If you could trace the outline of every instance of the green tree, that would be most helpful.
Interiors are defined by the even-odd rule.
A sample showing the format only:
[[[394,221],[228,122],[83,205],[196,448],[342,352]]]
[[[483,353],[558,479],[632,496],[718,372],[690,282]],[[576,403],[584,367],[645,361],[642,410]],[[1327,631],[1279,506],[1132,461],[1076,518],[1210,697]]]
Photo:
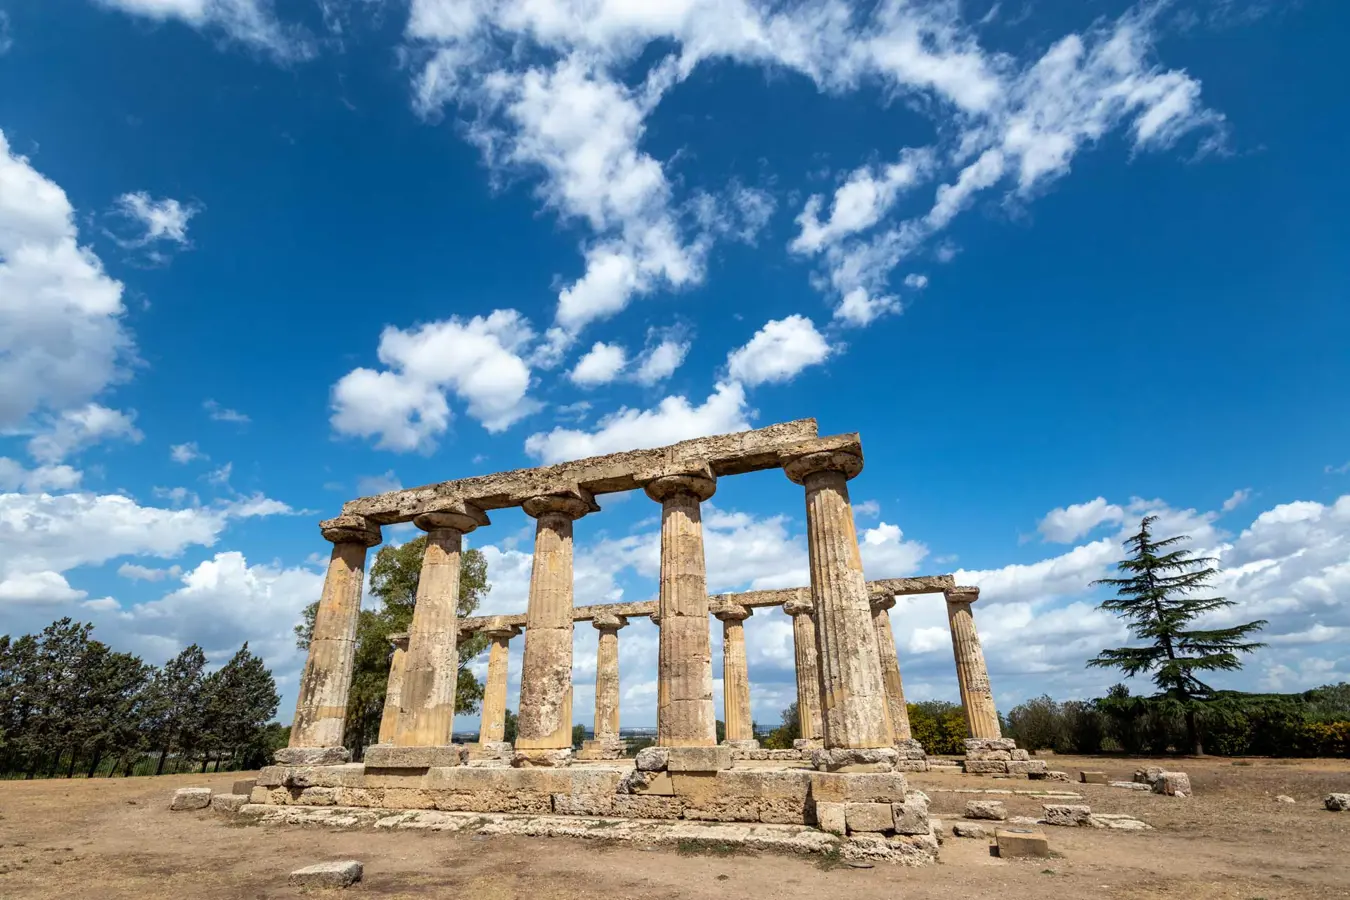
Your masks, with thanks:
[[[206,677],[204,684],[206,727],[212,749],[218,752],[217,770],[222,756],[228,753],[231,760],[237,762],[265,744],[266,726],[277,710],[279,699],[274,678],[260,657],[252,654],[246,641],[225,666]],[[204,757],[203,772],[207,761]]]
[[[572,746],[579,749],[586,736],[586,729],[584,725],[580,724],[574,724],[572,728]]]
[[[788,749],[792,748],[794,740],[800,737],[800,722],[798,704],[794,701],[781,712],[781,724],[766,735],[760,742],[765,749]]]
[[[371,594],[380,602],[377,609],[360,611],[352,683],[349,695],[344,743],[356,753],[377,740],[392,652],[389,636],[409,630],[413,615],[426,539],[425,534],[401,545],[380,547],[370,571]],[[489,639],[479,633],[459,643],[456,713],[476,713],[483,697],[483,686],[468,668],[468,663],[486,649]],[[489,591],[486,559],[478,549],[467,549],[461,553],[460,593],[456,609],[459,617],[472,615]],[[295,630],[299,649],[308,649],[318,602],[307,605]]]
[[[504,730],[503,741],[514,745],[517,734],[517,717],[514,711],[508,708],[504,712]]]
[[[1216,573],[1213,558],[1195,556],[1188,549],[1167,549],[1189,538],[1183,535],[1155,541],[1150,530],[1156,516],[1143,517],[1138,532],[1124,542],[1131,555],[1117,565],[1124,577],[1103,579],[1093,583],[1115,587],[1117,595],[1099,606],[1126,619],[1131,635],[1145,646],[1105,649],[1088,662],[1089,666],[1120,669],[1126,676],[1149,673],[1160,692],[1155,700],[1184,713],[1188,743],[1198,756],[1205,752],[1195,718],[1199,708],[1214,697],[1214,689],[1200,679],[1196,673],[1241,669],[1238,655],[1264,645],[1247,639],[1266,624],[1264,619],[1225,628],[1201,629],[1190,627],[1199,616],[1236,605],[1226,598],[1196,596],[1206,591]]]
[[[206,658],[201,648],[194,643],[183,650],[156,672],[148,690],[146,720],[148,745],[159,753],[155,774],[162,774],[167,757],[174,750],[188,755],[199,746],[205,715],[202,693]]]

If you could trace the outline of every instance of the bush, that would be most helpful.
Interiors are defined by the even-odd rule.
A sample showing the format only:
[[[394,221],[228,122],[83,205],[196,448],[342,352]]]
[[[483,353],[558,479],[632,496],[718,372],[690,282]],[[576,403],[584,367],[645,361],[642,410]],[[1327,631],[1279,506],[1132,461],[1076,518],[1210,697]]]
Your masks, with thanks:
[[[927,753],[937,755],[959,755],[964,753],[963,740],[969,736],[963,709],[960,705],[941,701],[926,701],[907,704],[912,736],[923,745]]]

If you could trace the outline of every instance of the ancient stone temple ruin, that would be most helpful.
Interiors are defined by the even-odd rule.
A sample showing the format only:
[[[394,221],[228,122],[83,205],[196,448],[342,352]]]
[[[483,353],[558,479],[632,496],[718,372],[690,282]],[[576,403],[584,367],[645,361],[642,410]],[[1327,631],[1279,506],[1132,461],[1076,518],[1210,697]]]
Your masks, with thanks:
[[[898,595],[944,593],[947,603],[960,690],[970,732],[966,767],[983,772],[1034,773],[1045,768],[1002,738],[971,609],[979,590],[956,585],[951,575],[865,581],[847,485],[864,467],[859,435],[818,436],[814,419],[533,469],[478,476],[354,500],[320,527],[333,549],[301,685],[290,744],[260,776],[252,804],[760,823],[814,827],[872,855],[908,861],[935,859],[937,849],[924,795],[908,790],[905,773],[927,768],[924,750],[911,736],[889,611]],[[810,586],[709,596],[700,511],[723,477],[778,468],[805,493]],[[367,550],[381,542],[381,526],[410,521],[428,534],[412,624],[407,634],[395,636],[380,742],[353,764],[342,739]],[[601,510],[597,497],[639,489],[661,506],[660,589],[656,601],[577,606],[573,596],[573,522]],[[521,615],[456,619],[462,536],[489,525],[489,511],[518,506],[537,523],[527,610]],[[778,607],[792,619],[801,735],[793,750],[760,750],[753,734],[743,621]],[[623,759],[618,661],[619,634],[634,617],[647,617],[659,627],[657,746]],[[473,746],[452,744],[458,639],[477,632],[491,638],[480,738]],[[572,746],[573,628],[584,621],[599,631],[593,736],[574,754]],[[515,745],[503,742],[510,642],[524,633],[524,653]],[[716,742],[710,638],[713,618],[722,624],[726,741]]]

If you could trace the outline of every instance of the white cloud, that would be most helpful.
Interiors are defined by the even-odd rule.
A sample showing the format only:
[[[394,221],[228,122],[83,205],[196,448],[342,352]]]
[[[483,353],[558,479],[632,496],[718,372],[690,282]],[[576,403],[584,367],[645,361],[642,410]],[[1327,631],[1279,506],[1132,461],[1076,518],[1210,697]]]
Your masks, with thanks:
[[[644,385],[653,385],[671,376],[683,362],[690,348],[689,342],[666,338],[646,353],[635,374],[635,380]]]
[[[49,571],[19,572],[7,575],[0,582],[0,607],[11,604],[58,604],[80,600],[87,596],[87,592],[73,589],[62,575]]]
[[[251,420],[249,416],[236,410],[225,407],[213,399],[208,399],[203,402],[203,409],[207,412],[210,419],[214,421],[221,421],[236,424],[248,424]]]
[[[1334,466],[1329,464],[1324,467],[1324,474],[1345,474],[1350,473],[1350,461],[1338,466]]]
[[[155,582],[170,578],[178,578],[182,572],[182,568],[176,565],[163,569],[153,568],[131,563],[124,563],[116,570],[119,576],[130,580]]]
[[[406,331],[389,325],[381,334],[377,357],[387,368],[381,371],[361,367],[342,377],[331,389],[332,427],[341,434],[377,439],[378,448],[403,452],[415,450],[430,451],[449,426],[451,414],[447,393],[453,393],[467,404],[467,411],[491,433],[499,433],[540,406],[527,395],[531,369],[519,353],[534,336],[527,321],[514,310],[500,310],[466,320],[454,317]]]
[[[601,419],[594,431],[560,428],[531,435],[525,442],[525,450],[544,464],[640,448],[656,447],[701,436],[749,429],[747,404],[744,389],[739,383],[717,384],[713,394],[699,406],[693,406],[684,396],[667,396],[653,409],[641,410],[625,407]]]
[[[124,243],[130,246],[143,247],[156,242],[165,241],[183,246],[188,244],[187,230],[190,219],[201,211],[200,205],[193,203],[185,204],[173,198],[154,199],[146,191],[122,194],[117,200],[115,206],[116,211],[136,226],[140,234]]]
[[[929,279],[927,275],[913,273],[906,276],[903,283],[908,287],[917,290],[921,290],[927,287],[929,283]]]
[[[358,477],[356,488],[359,495],[364,496],[370,496],[400,489],[404,486],[392,470],[388,470],[380,475]]]
[[[1070,543],[1105,523],[1119,523],[1124,520],[1125,512],[1120,506],[1109,504],[1102,496],[1090,501],[1052,510],[1040,522],[1038,529],[1045,539],[1057,543]]]
[[[26,157],[13,153],[4,133],[0,131],[0,385],[0,428],[15,428],[40,409],[56,413],[84,404],[127,374],[126,364],[133,354],[132,341],[121,325],[123,285],[107,275],[94,252],[79,245],[73,209],[63,189],[37,172]]]
[[[82,478],[81,472],[67,465],[44,466],[28,469],[17,461],[6,457],[0,457],[0,491],[21,490],[27,492],[40,492],[48,490],[66,490],[76,487]]]
[[[209,472],[203,477],[207,483],[220,487],[228,487],[232,472],[232,462],[228,462],[223,465]]]
[[[743,346],[731,352],[728,357],[728,371],[732,378],[750,386],[790,380],[806,367],[820,363],[830,356],[832,349],[810,320],[801,315],[792,315],[780,320],[770,320]]]
[[[45,430],[34,436],[27,445],[29,453],[42,463],[56,463],[79,450],[109,439],[123,439],[138,444],[143,438],[143,433],[134,426],[135,413],[125,413],[92,402],[80,408],[67,410],[47,425]]]
[[[929,550],[923,543],[905,540],[903,533],[899,526],[880,521],[876,527],[864,530],[859,536],[859,544],[866,575],[869,580],[909,576],[919,574],[919,565],[928,556]]]
[[[1230,512],[1248,501],[1251,495],[1251,489],[1240,489],[1236,491],[1227,499],[1223,503],[1221,509],[1224,513]]]
[[[825,199],[819,194],[810,196],[797,220],[801,231],[789,246],[794,252],[808,254],[817,252],[847,237],[876,225],[891,208],[901,193],[919,184],[934,162],[931,150],[909,148],[902,152],[899,161],[879,170],[867,165],[852,171],[835,193],[827,222],[819,220]]]
[[[188,442],[181,444],[170,445],[170,457],[173,462],[180,464],[186,464],[199,459],[205,460],[209,458],[206,454],[202,453],[196,442]]]
[[[853,503],[853,511],[855,518],[877,518],[880,514],[880,504],[874,500]]]
[[[234,41],[268,53],[281,62],[304,60],[315,54],[309,38],[300,28],[283,24],[275,18],[270,0],[93,0],[97,5],[160,22],[173,19],[200,31],[220,31]]]
[[[593,387],[609,383],[618,378],[628,364],[627,353],[621,345],[596,342],[592,347],[576,364],[569,376],[572,381],[582,387]]]
[[[0,56],[6,53],[13,47],[13,40],[11,31],[10,20],[7,12],[0,10]]]

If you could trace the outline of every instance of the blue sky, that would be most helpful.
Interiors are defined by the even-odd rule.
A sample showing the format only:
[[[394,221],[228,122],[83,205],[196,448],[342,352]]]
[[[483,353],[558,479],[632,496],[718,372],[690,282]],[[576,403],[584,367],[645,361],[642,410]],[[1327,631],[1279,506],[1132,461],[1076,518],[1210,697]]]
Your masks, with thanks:
[[[852,486],[868,577],[950,572],[984,590],[976,612],[1001,708],[1038,693],[1089,697],[1114,679],[1081,663],[1125,636],[1088,583],[1108,573],[1123,533],[1148,511],[1221,558],[1234,621],[1267,617],[1269,646],[1222,686],[1292,691],[1350,677],[1350,373],[1345,156],[1350,147],[1334,48],[1350,14],[1334,2],[885,2],[876,4],[581,0],[0,0],[0,633],[33,630],[63,614],[94,621],[101,637],[158,663],[195,640],[219,663],[246,638],[277,671],[288,722],[299,665],[289,628],[319,590],[327,548],[314,526],[358,494],[815,416],[823,433],[861,432],[868,466]],[[707,514],[707,552],[714,591],[805,584],[802,493],[777,472],[723,480]],[[656,506],[632,495],[577,523],[577,603],[655,595]],[[891,613],[910,697],[957,697],[941,598],[905,599]],[[520,511],[502,511],[471,540],[490,556],[490,611],[523,612],[532,529]],[[763,611],[746,623],[756,717],[769,724],[793,697],[788,617]],[[642,622],[620,634],[625,724],[653,722],[655,630]],[[576,717],[590,723],[595,634],[577,628]]]

